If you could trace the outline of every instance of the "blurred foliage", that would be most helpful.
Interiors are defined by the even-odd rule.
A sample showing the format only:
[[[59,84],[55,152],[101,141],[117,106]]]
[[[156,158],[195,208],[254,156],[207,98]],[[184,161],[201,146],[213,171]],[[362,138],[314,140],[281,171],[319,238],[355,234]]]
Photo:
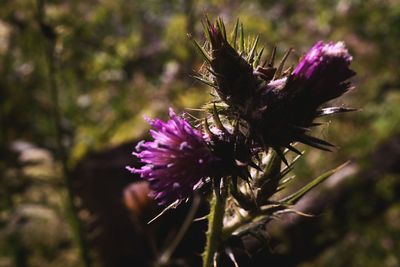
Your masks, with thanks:
[[[143,115],[165,117],[167,106],[174,106],[181,111],[187,108],[198,108],[209,98],[208,91],[190,77],[202,64],[200,56],[196,55],[186,35],[190,33],[201,38],[201,19],[206,12],[210,17],[221,16],[231,29],[237,17],[244,23],[246,32],[260,35],[260,43],[266,46],[267,55],[276,44],[281,55],[289,46],[296,48],[293,63],[317,40],[344,40],[354,56],[354,68],[358,74],[354,82],[357,88],[337,102],[361,108],[362,112],[342,115],[315,133],[339,145],[341,149],[331,155],[310,150],[296,168],[296,174],[305,178],[315,176],[328,166],[333,166],[350,158],[357,158],[365,169],[369,163],[367,156],[379,143],[400,131],[400,69],[398,65],[400,61],[400,3],[394,0],[286,1],[261,0],[257,1],[183,0],[165,1],[159,0],[141,1],[49,0],[44,3],[44,14],[38,11],[38,2],[31,0],[2,0],[0,11],[0,189],[0,266],[78,266],[79,258],[65,219],[65,187],[60,173],[60,159],[57,154],[57,138],[54,122],[54,99],[51,94],[50,82],[53,77],[58,85],[60,103],[62,143],[68,155],[68,163],[71,167],[90,151],[104,149],[142,136],[148,127],[142,120]],[[394,205],[369,223],[356,222],[348,227],[348,234],[340,243],[330,248],[314,261],[303,266],[399,266],[400,206]],[[398,175],[384,177],[377,186],[378,194],[390,199],[396,193],[390,192],[390,180],[399,179]],[[52,52],[47,44],[53,30],[55,35],[54,57],[55,73],[49,72],[48,53]],[[344,203],[352,207],[345,220],[350,221],[363,209],[363,202],[355,203]],[[45,22],[50,33],[40,23],[40,19]]]

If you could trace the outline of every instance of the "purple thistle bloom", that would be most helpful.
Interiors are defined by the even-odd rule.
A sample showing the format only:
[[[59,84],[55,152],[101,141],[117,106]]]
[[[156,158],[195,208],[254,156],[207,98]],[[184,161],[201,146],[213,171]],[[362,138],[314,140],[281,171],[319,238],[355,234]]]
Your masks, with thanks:
[[[321,41],[316,43],[302,59],[293,72],[291,77],[295,82],[296,86],[305,90],[309,90],[312,97],[316,105],[319,105],[325,102],[340,96],[350,88],[348,79],[356,74],[349,68],[352,58],[345,46],[343,42],[331,43],[333,42],[325,43]]]
[[[352,59],[343,42],[331,43],[325,43],[319,40],[301,60],[292,73],[287,77],[270,81],[261,91],[258,106],[254,113],[249,116],[248,120],[250,127],[256,138],[265,148],[272,147],[279,151],[283,146],[296,151],[290,143],[299,142],[325,150],[330,150],[331,144],[320,139],[308,135],[309,128],[319,125],[313,123],[315,117],[354,110],[340,107],[327,108],[319,110],[320,106],[326,102],[340,96],[350,89],[351,85],[348,80],[356,73],[349,68]]]
[[[176,115],[171,108],[169,111],[170,120],[166,122],[159,119],[146,119],[153,129],[149,131],[154,140],[147,142],[141,141],[136,148],[137,152],[132,153],[139,158],[144,165],[139,169],[127,166],[126,168],[133,173],[136,173],[149,182],[152,190],[152,196],[157,200],[160,205],[168,205],[178,200],[182,200],[191,196],[194,190],[201,182],[202,178],[212,175],[212,165],[220,159],[213,155],[206,142],[201,132],[195,129],[185,120]]]
[[[339,68],[349,66],[352,59],[347,50],[343,42],[339,42],[335,43],[330,42],[326,44],[322,41],[317,42],[303,58],[297,66],[295,70],[293,71],[293,75],[304,76],[308,79],[322,66],[326,66],[335,62]]]

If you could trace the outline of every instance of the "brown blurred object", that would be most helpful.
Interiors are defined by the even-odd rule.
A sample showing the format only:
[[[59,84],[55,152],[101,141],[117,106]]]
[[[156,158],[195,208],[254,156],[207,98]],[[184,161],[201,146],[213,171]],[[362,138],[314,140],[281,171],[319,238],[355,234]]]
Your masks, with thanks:
[[[79,200],[82,213],[88,214],[84,220],[87,227],[87,236],[100,262],[100,266],[109,267],[128,267],[153,266],[157,259],[169,245],[179,230],[191,206],[191,201],[182,204],[177,208],[165,213],[150,224],[147,223],[163,210],[147,195],[150,191],[149,184],[125,169],[125,166],[139,167],[140,163],[131,155],[137,141],[133,141],[107,150],[90,153],[78,163],[73,173],[76,195]],[[206,220],[193,223],[173,254],[171,260],[171,266],[201,266],[201,254],[205,240]],[[203,202],[196,217],[203,217],[207,212],[207,204]]]
[[[136,182],[131,184],[126,187],[123,194],[124,202],[125,206],[128,208],[132,215],[138,218],[141,218],[144,212],[144,211],[148,211],[152,206],[154,208],[155,201],[148,196],[150,192],[149,182],[145,181]]]
[[[133,142],[100,152],[94,152],[89,154],[79,162],[73,172],[75,193],[80,203],[80,209],[84,211],[89,215],[85,222],[87,229],[87,236],[99,259],[102,266],[108,267],[142,266],[147,266],[146,259],[150,259],[152,255],[152,251],[143,233],[130,218],[130,213],[124,204],[124,198],[123,194],[125,187],[139,178],[129,173],[125,168],[126,165],[133,165],[137,164],[131,154],[136,142]]]

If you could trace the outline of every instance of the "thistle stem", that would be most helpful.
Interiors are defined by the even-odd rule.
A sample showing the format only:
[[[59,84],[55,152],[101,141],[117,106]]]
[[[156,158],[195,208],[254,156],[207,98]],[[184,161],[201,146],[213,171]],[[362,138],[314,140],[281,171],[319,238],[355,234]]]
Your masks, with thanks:
[[[220,195],[218,190],[220,189],[214,188],[213,196],[210,202],[210,213],[208,216],[208,229],[206,235],[207,239],[205,248],[203,254],[203,267],[212,267],[213,265],[215,255],[219,247],[222,235],[223,221],[225,210],[226,198],[227,194],[227,190],[224,186]]]

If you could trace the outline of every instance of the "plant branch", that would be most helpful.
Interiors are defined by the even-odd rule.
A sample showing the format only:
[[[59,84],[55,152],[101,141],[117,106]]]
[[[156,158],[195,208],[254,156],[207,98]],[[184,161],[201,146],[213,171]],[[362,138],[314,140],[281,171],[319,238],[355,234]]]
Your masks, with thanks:
[[[213,194],[212,198],[210,202],[210,213],[208,216],[208,230],[206,236],[207,237],[205,249],[203,253],[203,267],[212,267],[213,265],[214,259],[217,252],[222,239],[223,218],[224,218],[227,193],[227,188],[224,183],[220,193],[218,186],[214,186]]]

